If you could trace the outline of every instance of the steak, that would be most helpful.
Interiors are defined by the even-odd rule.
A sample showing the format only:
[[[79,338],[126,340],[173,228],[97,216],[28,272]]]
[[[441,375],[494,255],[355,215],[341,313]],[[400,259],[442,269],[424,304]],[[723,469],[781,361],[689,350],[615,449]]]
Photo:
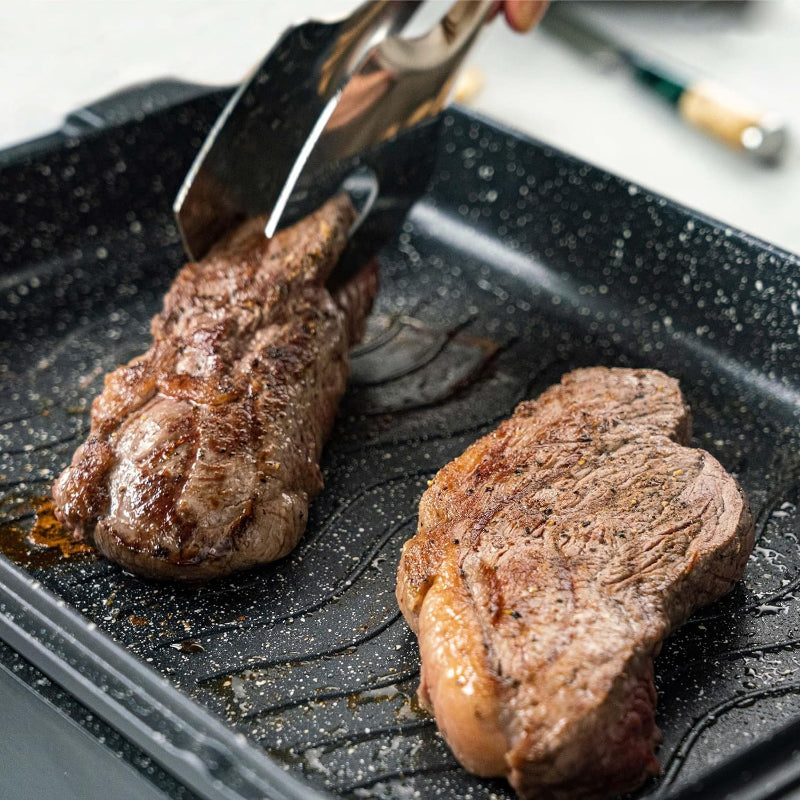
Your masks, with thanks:
[[[136,573],[155,578],[204,579],[280,558],[292,550],[305,529],[309,501],[323,486],[318,461],[349,374],[348,348],[359,338],[377,288],[377,270],[372,264],[332,297],[324,284],[342,251],[355,213],[346,195],[332,199],[313,214],[269,240],[263,236],[264,219],[251,219],[216,247],[204,261],[189,264],[180,271],[165,298],[163,309],[151,322],[153,342],[148,352],[106,376],[104,391],[93,402],[90,435],[55,484],[53,494],[58,518],[78,536],[90,539],[101,553]]]
[[[403,545],[396,593],[402,612],[418,637],[422,664],[419,694],[458,760],[469,770],[483,776],[506,776],[522,798],[599,798],[631,789],[658,771],[653,660],[664,638],[697,608],[723,596],[741,576],[753,545],[754,529],[748,505],[735,479],[707,452],[689,446],[692,418],[675,379],[653,370],[591,368],[573,371],[535,400],[520,404],[512,417],[441,470],[421,499],[417,534]]]

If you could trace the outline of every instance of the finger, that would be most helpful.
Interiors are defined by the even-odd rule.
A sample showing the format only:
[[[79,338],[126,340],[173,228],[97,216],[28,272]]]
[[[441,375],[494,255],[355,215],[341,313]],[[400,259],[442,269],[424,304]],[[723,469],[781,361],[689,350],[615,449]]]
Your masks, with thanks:
[[[505,0],[504,7],[505,16],[510,26],[515,30],[521,32],[525,32],[531,29],[536,25],[543,15],[548,5],[548,0]]]

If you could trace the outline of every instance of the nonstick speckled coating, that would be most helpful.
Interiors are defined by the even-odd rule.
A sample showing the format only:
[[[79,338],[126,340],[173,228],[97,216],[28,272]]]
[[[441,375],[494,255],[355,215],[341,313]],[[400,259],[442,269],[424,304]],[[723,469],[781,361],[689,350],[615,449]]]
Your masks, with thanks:
[[[107,372],[147,348],[149,322],[183,257],[169,208],[174,194],[221,101],[210,94],[95,134],[9,160],[0,175],[0,549],[120,643],[313,785],[347,797],[512,797],[504,782],[476,779],[461,770],[414,698],[418,675],[418,646],[395,606],[394,579],[401,544],[415,529],[416,506],[428,479],[467,445],[572,368],[593,364],[656,367],[678,377],[694,412],[696,445],[708,449],[741,481],[751,501],[759,538],[744,580],[728,598],[700,613],[667,641],[656,665],[664,774],[634,795],[640,798],[684,782],[800,713],[800,605],[793,595],[800,583],[798,472],[800,433],[800,261],[568,156],[456,109],[442,116],[425,190],[380,253],[382,284],[365,343],[354,352],[354,376],[322,462],[325,489],[314,503],[307,532],[294,554],[278,563],[199,587],[162,585],[138,579],[93,555],[34,550],[25,543],[35,508],[88,430],[88,409]]]

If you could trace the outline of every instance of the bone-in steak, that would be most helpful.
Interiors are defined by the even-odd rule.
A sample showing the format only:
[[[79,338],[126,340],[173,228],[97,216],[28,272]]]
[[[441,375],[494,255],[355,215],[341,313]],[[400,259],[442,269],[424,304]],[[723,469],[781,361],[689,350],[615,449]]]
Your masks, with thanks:
[[[676,381],[657,371],[595,368],[573,371],[535,401],[521,403],[514,415],[439,472],[421,500],[418,533],[404,545],[396,592],[403,613],[418,636],[422,663],[420,695],[461,764],[478,775],[506,776],[523,798],[596,798],[633,788],[659,769],[654,750],[661,736],[654,722],[653,660],[665,636],[697,608],[722,596],[740,578],[753,544],[753,524],[746,501],[735,479],[707,452],[688,447],[692,421]]]
[[[54,485],[53,494],[59,519],[78,534],[90,539],[103,554],[136,572],[152,577],[201,579],[284,557],[296,544],[305,528],[309,501],[323,486],[318,461],[349,373],[348,348],[359,337],[378,285],[376,269],[370,266],[332,298],[324,283],[342,251],[355,213],[346,195],[332,199],[315,213],[268,241],[263,235],[263,219],[248,221],[201,262],[184,266],[166,296],[163,311],[152,320],[153,344],[145,354],[110,374],[93,406],[90,436]]]

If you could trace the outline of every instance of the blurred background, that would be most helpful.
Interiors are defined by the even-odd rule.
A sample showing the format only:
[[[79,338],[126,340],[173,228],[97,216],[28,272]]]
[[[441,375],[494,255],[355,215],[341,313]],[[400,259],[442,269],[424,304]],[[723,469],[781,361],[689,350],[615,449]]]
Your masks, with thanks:
[[[460,100],[477,111],[784,248],[800,253],[800,5],[792,0],[763,0],[759,2],[557,2],[551,20],[527,35],[514,34],[499,18],[489,25],[470,54],[457,91]],[[4,33],[0,56],[0,149],[58,128],[66,113],[126,86],[168,76],[209,84],[235,84],[268,49],[287,25],[310,17],[329,19],[348,14],[357,4],[349,0],[83,0],[16,3],[0,0],[0,28]],[[682,121],[673,104],[637,80],[626,65],[571,38],[556,34],[553,22],[565,14],[614,37],[623,46],[693,79],[710,76],[785,121],[790,137],[781,161],[770,166],[722,145]],[[443,13],[447,2],[435,4]]]

